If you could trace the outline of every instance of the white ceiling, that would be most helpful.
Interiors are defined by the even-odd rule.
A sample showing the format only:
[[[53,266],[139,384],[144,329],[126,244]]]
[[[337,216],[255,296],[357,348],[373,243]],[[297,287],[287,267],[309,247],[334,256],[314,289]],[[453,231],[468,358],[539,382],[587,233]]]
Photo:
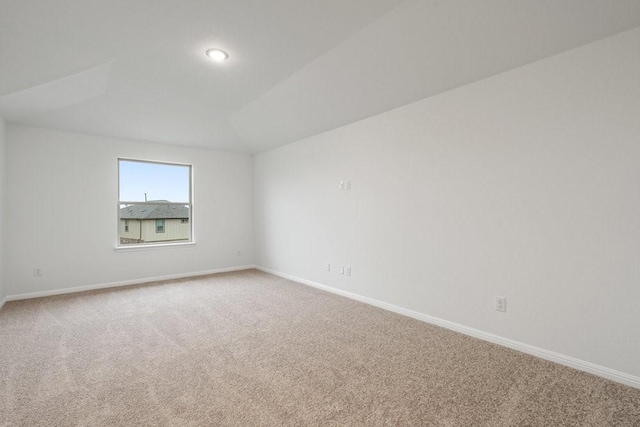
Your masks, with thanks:
[[[394,108],[640,25],[640,0],[198,0],[0,0],[0,114],[9,121],[37,126],[125,138],[236,151],[259,152]],[[203,54],[210,46],[226,49],[232,57],[223,64],[214,64]]]

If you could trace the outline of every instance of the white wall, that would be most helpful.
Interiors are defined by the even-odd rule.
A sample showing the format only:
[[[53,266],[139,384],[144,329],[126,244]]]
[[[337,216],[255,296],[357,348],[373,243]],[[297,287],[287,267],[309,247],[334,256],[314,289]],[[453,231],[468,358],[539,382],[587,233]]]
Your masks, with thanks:
[[[258,155],[255,160],[255,204],[256,262],[264,267],[430,315],[640,377],[640,308],[640,54],[640,28],[629,32],[555,56],[365,120]],[[507,296],[507,314],[494,311],[494,295]],[[352,277],[337,274],[338,265],[352,266]],[[338,191],[339,180],[352,180],[351,191]],[[333,264],[333,272],[325,272],[326,262]]]
[[[6,150],[7,146],[6,139],[6,130],[4,121],[0,116],[0,308],[6,295],[6,290],[5,249],[5,229],[7,204],[6,201],[6,181],[7,169]]]
[[[253,192],[253,156],[85,135],[12,125],[8,125],[9,188],[8,193],[8,251],[6,259],[8,267],[8,295],[14,295],[196,272],[253,264]],[[130,252],[116,252],[114,248],[117,240],[118,157],[132,158],[193,164],[194,184],[194,220],[196,245]],[[43,277],[33,277],[33,267],[42,267]]]

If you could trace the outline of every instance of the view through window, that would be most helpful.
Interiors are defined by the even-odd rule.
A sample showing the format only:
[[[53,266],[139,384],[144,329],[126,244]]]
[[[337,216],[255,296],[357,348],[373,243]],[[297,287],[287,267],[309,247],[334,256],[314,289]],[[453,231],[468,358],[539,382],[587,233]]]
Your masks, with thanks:
[[[119,159],[118,241],[120,246],[135,245],[180,243],[192,241],[192,212],[191,165],[185,165],[125,159]]]

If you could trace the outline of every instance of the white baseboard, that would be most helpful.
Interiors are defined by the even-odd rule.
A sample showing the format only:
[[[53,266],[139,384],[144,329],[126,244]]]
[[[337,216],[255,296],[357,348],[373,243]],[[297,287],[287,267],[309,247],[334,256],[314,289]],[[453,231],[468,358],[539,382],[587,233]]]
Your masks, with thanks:
[[[224,268],[195,272],[144,278],[115,282],[75,287],[45,291],[11,295],[7,296],[0,304],[0,309],[5,302],[44,297],[65,294],[117,287],[141,284],[160,281],[194,277],[226,272],[238,271],[257,268],[255,265],[240,266]]]
[[[6,297],[1,300],[0,301],[0,311],[4,305],[7,301],[7,297]]]
[[[342,290],[259,266],[255,266],[261,271],[316,288],[403,315],[477,338],[566,366],[598,376],[636,388],[640,389],[640,377],[635,376],[582,360],[524,343],[439,318],[390,304],[354,293]]]

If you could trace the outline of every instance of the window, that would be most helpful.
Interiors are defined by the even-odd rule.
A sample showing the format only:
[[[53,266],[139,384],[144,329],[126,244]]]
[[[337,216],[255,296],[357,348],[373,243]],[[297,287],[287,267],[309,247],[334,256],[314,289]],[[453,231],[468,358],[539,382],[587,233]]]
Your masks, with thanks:
[[[187,165],[127,159],[118,159],[119,175],[118,226],[118,247],[183,243],[192,241],[193,230],[192,211],[192,165]]]

